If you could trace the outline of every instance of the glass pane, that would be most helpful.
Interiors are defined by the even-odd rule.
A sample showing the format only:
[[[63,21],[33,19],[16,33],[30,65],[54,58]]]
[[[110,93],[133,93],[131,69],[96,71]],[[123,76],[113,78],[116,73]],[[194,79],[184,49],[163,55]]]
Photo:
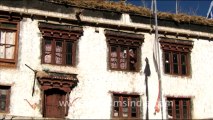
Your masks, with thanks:
[[[6,59],[14,59],[14,58],[15,54],[14,56],[15,50],[15,46],[13,45],[6,45],[5,48],[6,55]]]
[[[168,112],[167,110],[168,115],[168,119],[172,119],[173,117],[172,113],[173,105],[173,101],[171,100],[167,100],[167,108]]]
[[[174,74],[178,74],[178,64],[173,64],[173,70]]]
[[[45,51],[51,51],[52,47],[51,41],[49,40],[45,40]]]
[[[165,69],[165,73],[170,73],[170,58],[169,60],[170,54],[167,52],[165,52],[164,55],[164,61]]]
[[[56,44],[56,52],[62,52],[63,48],[62,50],[62,42],[61,41],[57,41]]]
[[[66,42],[66,64],[68,65],[72,65],[72,43],[70,42]]]
[[[128,117],[128,98],[124,97],[123,100],[123,107],[122,111],[123,113],[123,117]]]
[[[113,116],[118,117],[119,115],[119,105],[120,107],[119,97],[115,96],[114,97],[114,101],[113,105],[114,107]]]
[[[72,43],[70,42],[66,42],[66,52],[68,53],[72,53]]]
[[[112,68],[114,69],[118,68],[118,64],[117,53],[117,48],[115,47],[111,47],[110,60],[111,69]]]
[[[183,65],[184,64],[185,66],[186,62],[186,56],[183,54],[181,54],[181,64]]]
[[[137,99],[135,98],[131,98],[131,117],[137,117],[137,113],[136,109],[137,105]]]
[[[66,65],[72,65],[72,54],[66,54]]]
[[[51,63],[51,55],[52,57],[51,52],[45,52],[44,58],[44,62],[47,63]]]
[[[186,66],[184,65],[182,65],[182,74],[185,75],[186,75]]]
[[[56,50],[55,58],[56,64],[62,64],[62,53],[63,49],[62,46],[62,42],[61,41],[57,41],[56,44],[55,52]]]
[[[123,47],[121,47],[120,54],[120,68],[123,69],[127,69],[127,48]]]
[[[179,104],[179,100],[175,100],[175,105],[176,115],[176,119],[180,118],[180,111]]]
[[[6,95],[1,95],[0,98],[0,108],[3,112],[6,108]],[[3,93],[2,89],[1,92]],[[6,91],[6,90],[5,89],[5,91]]]
[[[133,48],[130,48],[129,51],[129,61],[130,59],[129,64],[129,69],[135,71],[136,69],[137,55],[137,49]]]
[[[173,55],[173,63],[178,63],[178,56],[175,52]]]
[[[187,116],[188,111],[187,110],[187,101],[185,100],[183,100],[183,118],[186,119],[188,118],[189,119]]]
[[[2,95],[6,95],[7,94],[7,90],[1,89],[0,90],[0,94]]]
[[[15,34],[16,34],[15,32],[1,31],[0,36],[0,58],[9,59],[14,59],[15,53],[15,36],[16,38]]]
[[[5,38],[6,44],[15,45],[15,32],[6,32],[6,34]]]

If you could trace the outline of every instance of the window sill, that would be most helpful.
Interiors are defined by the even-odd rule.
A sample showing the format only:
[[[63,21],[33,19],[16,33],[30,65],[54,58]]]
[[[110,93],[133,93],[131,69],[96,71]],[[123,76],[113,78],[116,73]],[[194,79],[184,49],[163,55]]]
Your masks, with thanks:
[[[77,66],[71,65],[66,65],[54,64],[46,63],[42,63],[42,65],[49,65],[53,66],[66,67],[75,67]]]
[[[187,78],[191,78],[191,74],[187,75],[181,75],[175,74],[163,73],[163,74],[167,76],[176,77]]]
[[[134,120],[141,120],[141,118],[131,118],[133,117],[128,118],[116,117],[112,117],[113,120],[131,120],[129,119]]]
[[[0,61],[0,65],[1,67],[10,68],[16,68],[16,63],[14,62],[4,62]]]
[[[137,70],[135,71],[127,70],[115,69],[110,69],[112,68],[108,69],[109,70],[112,72],[117,72],[115,71],[120,72],[125,72],[133,73],[137,73],[141,72]]]

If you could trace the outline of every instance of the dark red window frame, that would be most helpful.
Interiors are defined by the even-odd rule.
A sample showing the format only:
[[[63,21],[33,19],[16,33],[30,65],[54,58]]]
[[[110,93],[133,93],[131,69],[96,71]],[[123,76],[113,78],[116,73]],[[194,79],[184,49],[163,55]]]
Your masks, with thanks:
[[[140,54],[141,46],[143,42],[144,38],[144,35],[140,34],[129,33],[125,32],[116,31],[106,30],[105,33],[109,49],[109,66],[111,70],[115,70],[130,71],[141,71],[139,70],[140,62]]]
[[[119,94],[113,94],[113,98],[112,113],[112,117],[115,118],[129,118],[127,119],[132,118],[132,119],[135,118],[140,118],[140,107],[141,105],[140,100],[140,96],[138,95]]]
[[[4,86],[0,85],[0,113],[8,113],[9,112],[10,98],[11,86]],[[2,106],[3,105],[5,106]]]
[[[167,113],[168,119],[191,119],[191,99],[189,98],[180,98],[168,97],[167,100]]]
[[[191,50],[193,46],[193,42],[191,41],[184,40],[180,40],[165,38],[161,38],[160,43],[161,43],[161,47],[163,51],[163,56],[164,72],[165,74],[178,75],[182,76],[186,76],[190,75],[190,58]]]
[[[74,41],[67,40],[63,40],[52,38],[44,38],[43,42],[42,63],[46,64],[63,65],[74,66],[76,53],[75,52],[76,46],[76,42]],[[46,50],[46,43],[50,41],[51,51]],[[49,54],[51,55],[50,62],[46,62],[49,60],[44,60],[47,58],[45,57],[49,55]],[[61,46],[59,46],[61,50],[57,51],[57,46],[58,48],[57,44],[61,44]],[[69,61],[68,59],[69,56]],[[57,60],[58,59],[60,60]]]
[[[164,51],[164,72],[167,74],[185,75],[188,75],[190,71],[189,70],[190,67],[189,64],[190,66],[189,61],[190,61],[188,55],[189,57],[189,53],[176,52],[172,51]]]

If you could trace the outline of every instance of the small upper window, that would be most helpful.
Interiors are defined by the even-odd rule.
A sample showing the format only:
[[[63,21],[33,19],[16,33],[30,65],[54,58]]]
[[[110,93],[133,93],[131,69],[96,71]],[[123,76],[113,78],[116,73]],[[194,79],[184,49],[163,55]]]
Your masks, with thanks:
[[[163,52],[163,59],[164,67],[164,71],[166,74],[183,75],[189,75],[190,73],[190,56],[191,50],[193,46],[193,43],[190,41],[177,40],[167,39],[163,38],[165,39],[161,39],[160,41]]]
[[[137,71],[139,70],[140,56],[139,56],[141,44],[142,44],[144,37],[143,35],[139,35],[127,33],[111,31],[107,30],[106,33],[107,40],[109,48],[109,61],[110,69],[115,70],[120,70],[133,71]]]
[[[40,23],[40,26],[39,26],[43,36],[42,58],[42,63],[48,64],[63,65],[73,66],[75,65],[76,47],[76,43],[80,36],[82,32],[82,28],[74,29],[69,29],[72,27],[55,25],[50,24]]]
[[[10,98],[10,86],[1,86],[0,84],[0,112],[9,112],[9,108]]]
[[[0,65],[9,66],[15,66],[17,64],[17,60],[18,42],[18,33],[17,31],[18,27],[18,23],[14,22],[6,21],[1,21],[0,19]]]

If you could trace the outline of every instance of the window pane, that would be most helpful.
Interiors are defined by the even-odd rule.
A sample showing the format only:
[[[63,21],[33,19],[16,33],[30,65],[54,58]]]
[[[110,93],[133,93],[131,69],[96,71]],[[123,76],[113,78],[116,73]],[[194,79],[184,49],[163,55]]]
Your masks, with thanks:
[[[123,97],[123,107],[122,111],[123,113],[123,117],[128,117],[128,98],[124,97]]]
[[[187,116],[188,111],[187,110],[187,101],[185,100],[183,100],[183,118],[186,119],[188,118],[189,119]]]
[[[181,54],[181,61],[182,69],[181,67],[182,71],[182,75],[186,75],[187,70],[185,69],[187,69],[186,64],[186,55],[185,54]]]
[[[0,58],[9,59],[14,59],[15,53],[15,38],[16,32],[0,31]]]
[[[173,55],[173,72],[174,74],[178,74],[178,56],[175,52]]]
[[[186,56],[183,54],[181,54],[181,64],[183,65],[184,64],[185,66],[186,62]]]
[[[62,42],[61,41],[57,41],[56,43],[56,47],[55,50],[56,53],[55,56],[56,54],[55,59],[56,64],[62,64],[62,49],[63,51],[62,46]]]
[[[172,119],[173,117],[172,113],[173,105],[173,101],[171,100],[167,100],[167,105],[168,115],[168,119]]]
[[[66,52],[68,53],[72,53],[72,42],[66,42],[67,47],[66,48]]]
[[[66,65],[72,65],[72,54],[66,54]]]
[[[0,101],[0,109],[1,111],[5,111],[6,109],[6,95],[1,95],[0,98],[1,96]]]
[[[70,42],[66,42],[66,64],[68,65],[72,65],[72,43]]]
[[[52,57],[51,51],[52,49],[52,45],[50,40],[45,40],[44,53],[45,51],[44,55],[45,53],[44,58],[44,62],[47,63],[51,63],[52,59],[51,61]]]
[[[120,68],[123,69],[127,69],[127,48],[123,47],[121,47],[120,54]]]
[[[115,47],[111,47],[110,60],[111,69],[112,68],[114,69],[118,68],[118,64],[117,53],[117,48]]]
[[[135,71],[136,69],[137,55],[137,49],[133,48],[130,48],[129,51],[129,61],[130,59],[129,64],[129,69]]]
[[[114,96],[114,104],[113,102],[114,108],[113,115],[114,117],[118,117],[119,115],[119,108],[120,104],[119,97],[118,96]]]
[[[6,39],[5,37],[6,41],[5,39],[7,45],[5,47],[6,59],[14,59],[15,49],[15,32],[7,32],[6,35]]]
[[[175,105],[176,115],[176,119],[180,118],[180,113],[179,100],[175,100]]]
[[[173,53],[173,64],[178,63],[178,55],[175,53]]]
[[[137,117],[137,113],[136,109],[137,105],[136,107],[137,103],[137,99],[133,97],[132,99],[131,97],[131,117]]]
[[[182,65],[182,75],[186,75],[186,66],[184,65]]]
[[[165,66],[165,73],[170,73],[170,61],[169,57],[170,59],[170,54],[167,52],[164,53],[164,58],[165,62],[164,60]]]

